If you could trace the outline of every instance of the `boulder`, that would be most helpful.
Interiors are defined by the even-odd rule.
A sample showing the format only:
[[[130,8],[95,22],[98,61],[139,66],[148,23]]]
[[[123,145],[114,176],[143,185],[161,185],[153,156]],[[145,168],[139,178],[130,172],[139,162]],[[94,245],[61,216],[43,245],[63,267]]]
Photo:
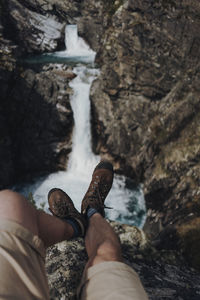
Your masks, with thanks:
[[[186,300],[190,299],[195,300],[199,299],[200,287],[200,275],[186,266],[180,254],[175,251],[165,251],[159,252],[149,243],[143,231],[135,227],[120,224],[116,222],[110,222],[119,236],[121,242],[124,261],[134,269],[139,275],[150,300],[158,300],[173,299]],[[87,261],[87,256],[82,238],[78,238],[71,241],[59,243],[52,247],[48,248],[46,260],[46,268],[50,290],[50,297],[55,300],[60,299],[65,299],[72,300],[76,299],[76,289],[80,282],[84,267]]]

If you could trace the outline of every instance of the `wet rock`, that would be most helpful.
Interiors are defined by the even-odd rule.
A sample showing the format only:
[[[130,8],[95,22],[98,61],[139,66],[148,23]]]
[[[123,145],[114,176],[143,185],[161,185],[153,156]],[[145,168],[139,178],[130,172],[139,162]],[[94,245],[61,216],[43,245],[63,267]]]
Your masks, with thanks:
[[[43,15],[35,11],[30,10],[18,1],[14,0],[10,0],[4,3],[4,8],[6,12],[6,19],[4,19],[4,23],[6,27],[8,27],[7,33],[12,40],[20,47],[21,52],[28,53],[40,53],[46,51],[52,51],[58,48],[60,41],[64,39],[62,32],[63,27],[64,29],[64,24],[60,23],[56,17],[56,16],[47,15]]]

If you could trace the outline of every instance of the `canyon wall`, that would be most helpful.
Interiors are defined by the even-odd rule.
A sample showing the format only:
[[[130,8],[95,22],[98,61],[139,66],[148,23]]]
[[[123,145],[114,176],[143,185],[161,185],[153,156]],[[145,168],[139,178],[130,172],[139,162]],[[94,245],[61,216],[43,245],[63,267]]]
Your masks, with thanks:
[[[63,20],[65,17],[58,19],[57,14],[46,13],[54,6],[45,6],[35,1],[20,1],[11,0],[0,2],[0,38],[1,42],[0,57],[0,86],[1,92],[0,115],[0,161],[1,165],[0,176],[0,188],[6,187],[19,181],[27,181],[36,176],[59,170],[64,170],[66,167],[68,155],[71,151],[71,139],[73,127],[73,115],[69,101],[69,98],[72,92],[67,83],[75,76],[70,69],[65,66],[58,68],[52,65],[45,66],[41,65],[25,65],[23,60],[27,55],[43,53],[43,52],[64,49],[64,28],[66,24]]]
[[[116,172],[123,174],[138,182],[143,182],[147,209],[146,232],[158,248],[181,249],[192,266],[200,268],[200,245],[199,241],[200,225],[200,167],[200,125],[199,121],[200,99],[199,65],[200,49],[199,31],[200,27],[200,5],[198,0],[187,1],[160,0],[98,1],[91,0],[79,1],[31,1],[9,0],[0,2],[1,24],[0,28],[1,50],[0,74],[1,82],[0,127],[1,125],[0,152],[1,161],[0,182],[1,188],[13,183],[16,179],[29,177],[65,168],[71,147],[71,136],[73,125],[73,117],[69,102],[70,90],[67,83],[73,75],[69,69],[58,70],[52,66],[36,68],[32,66],[24,66],[18,61],[25,55],[58,50],[64,47],[63,29],[66,23],[77,23],[80,33],[97,52],[96,62],[101,70],[99,78],[93,83],[91,91],[93,150],[103,157],[109,158],[113,162]]]
[[[106,31],[96,59],[101,69],[101,76],[92,84],[91,95],[93,118],[93,139],[95,152],[112,160],[118,172],[125,174],[136,181],[143,183],[148,215],[145,227],[146,233],[155,238],[159,247],[183,247],[183,251],[194,266],[200,263],[200,258],[198,254],[200,226],[199,220],[200,206],[200,124],[199,120],[200,102],[200,75],[199,71],[200,43],[199,35],[200,25],[200,5],[198,1],[146,1],[127,1],[114,13],[110,24]]]

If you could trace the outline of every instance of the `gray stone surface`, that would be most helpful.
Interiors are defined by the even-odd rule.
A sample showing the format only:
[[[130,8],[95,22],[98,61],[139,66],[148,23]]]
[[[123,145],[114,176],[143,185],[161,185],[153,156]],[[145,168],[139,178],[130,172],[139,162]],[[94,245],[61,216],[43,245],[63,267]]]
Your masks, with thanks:
[[[110,26],[106,29],[96,61],[101,66],[101,76],[92,84],[91,95],[93,118],[93,132],[94,150],[102,156],[112,160],[117,171],[125,174],[138,182],[143,182],[148,214],[145,229],[151,236],[155,236],[167,226],[174,225],[184,245],[191,232],[192,240],[198,242],[199,226],[200,176],[199,159],[200,155],[199,140],[200,136],[199,117],[200,102],[199,59],[199,34],[200,24],[199,20],[200,10],[199,1],[146,1],[127,1],[112,16]],[[194,250],[189,257],[195,267],[199,261],[196,255],[198,251]],[[185,245],[184,251],[189,253],[190,246]],[[182,227],[187,223],[187,230]],[[193,243],[189,241],[189,245]]]
[[[111,224],[120,237],[124,261],[128,264],[138,273],[148,294],[150,300],[164,300],[168,299],[191,300],[195,300],[199,299],[200,291],[200,275],[196,273],[182,264],[180,255],[175,252],[159,253],[146,239],[144,232],[135,227],[124,225],[115,222]],[[80,282],[82,274],[87,258],[83,239],[79,238],[69,242],[63,242],[48,249],[46,263],[46,268],[49,282],[51,299],[67,299],[69,300],[76,299],[76,289]]]

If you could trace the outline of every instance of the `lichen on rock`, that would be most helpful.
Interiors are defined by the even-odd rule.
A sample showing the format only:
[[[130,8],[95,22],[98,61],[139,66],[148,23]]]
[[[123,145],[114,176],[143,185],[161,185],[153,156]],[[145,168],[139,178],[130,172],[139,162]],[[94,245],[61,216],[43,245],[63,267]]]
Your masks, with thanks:
[[[163,300],[168,298],[173,299],[198,299],[200,290],[200,275],[186,266],[181,265],[183,261],[180,254],[175,251],[160,252],[155,249],[147,239],[143,231],[135,227],[122,224],[115,222],[111,222],[111,224],[118,235],[120,239],[122,248],[123,258],[125,262],[137,271],[148,294],[150,300]],[[76,290],[80,282],[84,267],[87,261],[87,257],[82,237],[68,242],[63,242],[54,246],[49,248],[47,252],[46,267],[50,289],[50,293],[51,299],[65,299],[72,300],[76,299]]]

